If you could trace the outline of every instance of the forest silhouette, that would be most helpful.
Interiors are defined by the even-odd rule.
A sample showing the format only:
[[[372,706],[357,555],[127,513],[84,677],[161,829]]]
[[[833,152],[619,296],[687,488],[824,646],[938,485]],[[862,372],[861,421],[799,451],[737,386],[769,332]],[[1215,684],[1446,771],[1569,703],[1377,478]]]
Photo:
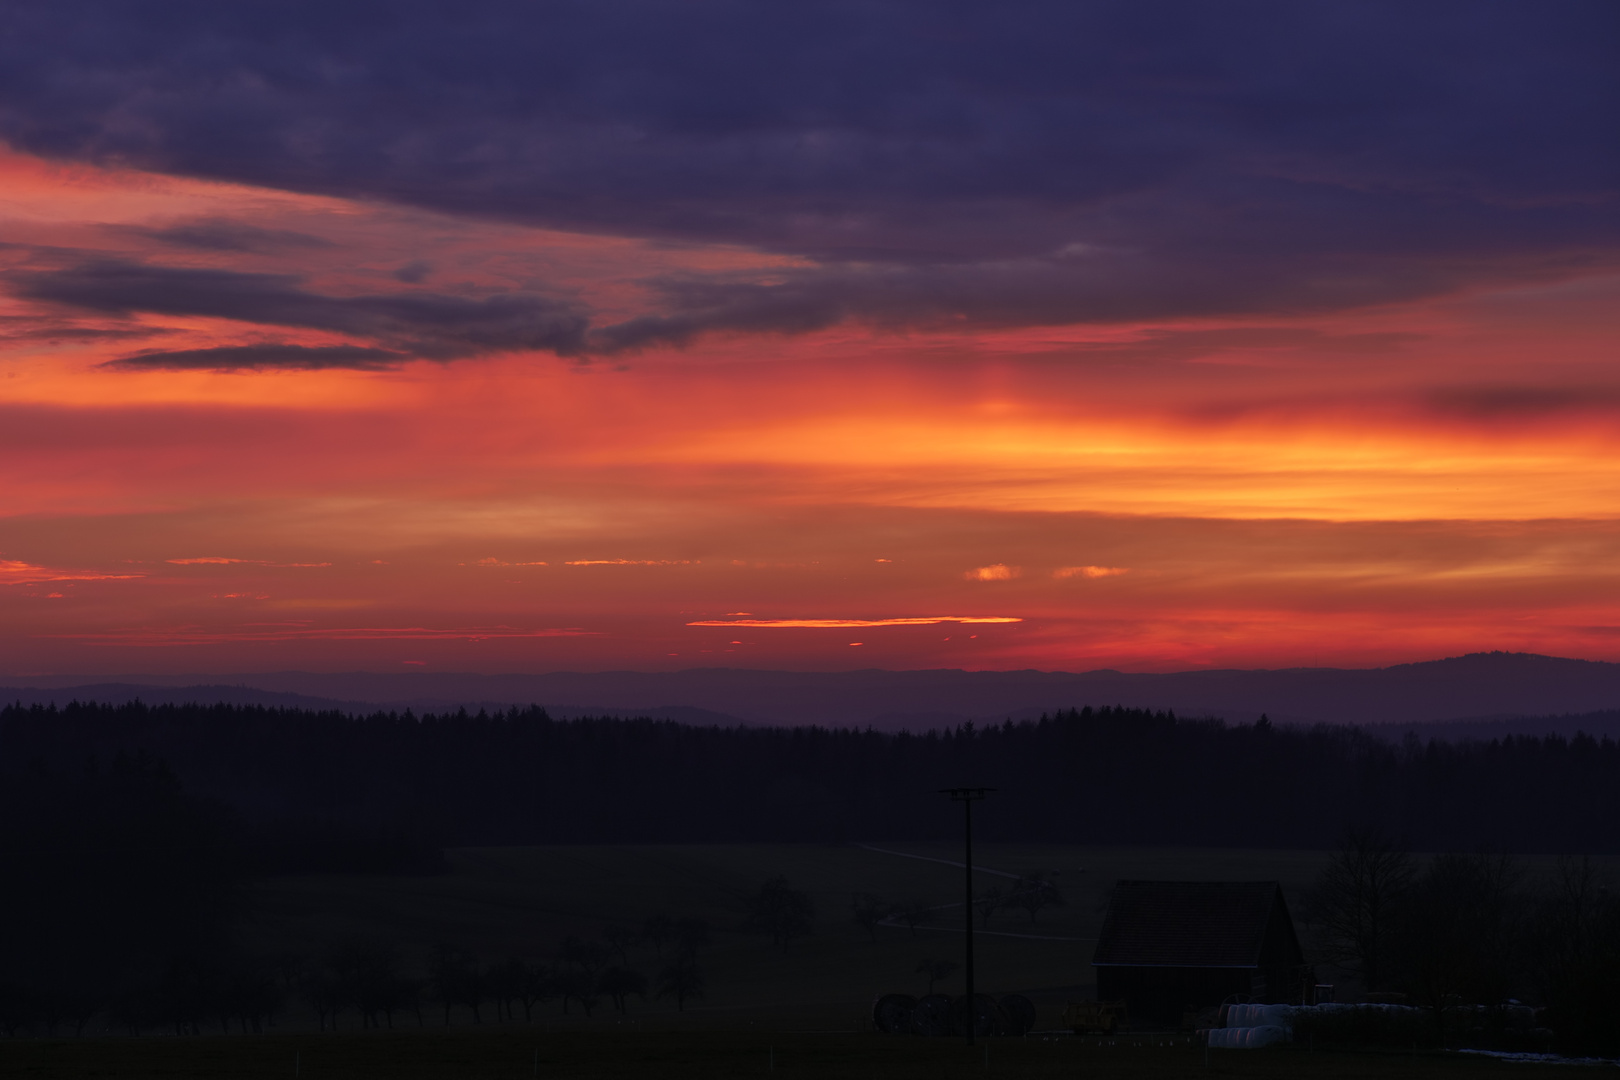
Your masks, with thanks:
[[[1069,710],[1031,721],[908,734],[819,727],[704,727],[644,719],[552,719],[539,707],[488,713],[352,715],[247,706],[134,704],[0,708],[0,768],[15,775],[74,775],[122,756],[168,771],[189,796],[210,802],[216,829],[229,827],[236,856],[262,871],[432,872],[444,846],[635,842],[836,842],[878,839],[952,839],[952,823],[933,811],[933,791],[966,780],[999,788],[997,805],[979,826],[986,840],[1332,849],[1350,826],[1378,826],[1416,850],[1618,853],[1620,844],[1620,743],[1578,735],[1392,745],[1350,726],[1289,727],[1180,718],[1169,712],[1114,708]]]
[[[1000,789],[979,833],[986,839],[1092,844],[1338,849],[1344,883],[1328,873],[1310,899],[1326,952],[1374,989],[1387,935],[1399,984],[1422,990],[1425,957],[1442,959],[1430,996],[1442,1021],[1455,994],[1489,983],[1497,997],[1523,985],[1559,1007],[1566,1036],[1585,1046],[1612,1047],[1615,1031],[1569,1003],[1614,999],[1613,981],[1585,961],[1535,966],[1513,957],[1614,954],[1614,905],[1575,903],[1597,886],[1532,895],[1505,876],[1462,873],[1473,867],[1510,867],[1505,855],[1440,855],[1422,876],[1404,851],[1613,853],[1620,849],[1620,744],[1584,736],[1390,744],[1351,727],[1286,728],[1114,708],[1070,710],[1034,721],[899,735],[847,729],[702,727],[642,719],[553,720],[539,707],[492,714],[324,713],[256,707],[123,704],[0,708],[0,866],[30,887],[0,890],[0,1030],[79,1033],[94,1016],[125,1030],[258,1029],[297,995],[324,1031],[345,1016],[365,1027],[524,1015],[547,999],[589,1015],[601,1001],[622,1014],[628,998],[669,1000],[679,1008],[704,994],[704,922],[655,912],[642,927],[610,926],[597,938],[566,937],[547,957],[520,953],[483,959],[443,944],[418,963],[388,943],[355,943],[312,954],[252,956],[231,940],[252,876],[294,873],[429,874],[445,869],[444,846],[638,842],[955,840],[954,819],[935,813],[938,788],[966,777]],[[783,951],[812,928],[809,897],[776,876],[744,900],[748,927]],[[1503,880],[1493,933],[1467,935],[1466,948],[1434,951],[1452,938],[1421,927],[1423,912],[1452,910],[1475,880]],[[1365,849],[1399,865],[1389,892],[1390,930],[1368,935],[1361,919]],[[887,916],[914,926],[927,906],[856,894],[850,914],[870,937]],[[983,912],[1063,899],[1039,874],[982,896]],[[1588,882],[1588,863],[1562,862],[1565,884]],[[1543,946],[1476,949],[1496,939]],[[1356,848],[1345,836],[1385,838]]]

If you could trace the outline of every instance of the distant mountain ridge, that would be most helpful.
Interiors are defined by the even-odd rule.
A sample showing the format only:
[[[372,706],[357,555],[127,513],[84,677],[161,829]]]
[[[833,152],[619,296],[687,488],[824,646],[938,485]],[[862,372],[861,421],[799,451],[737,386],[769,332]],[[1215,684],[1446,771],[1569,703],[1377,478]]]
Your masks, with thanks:
[[[1517,653],[1495,652],[1369,669],[1309,668],[1158,673],[929,670],[806,672],[711,668],[677,671],[520,674],[291,672],[166,677],[131,675],[89,686],[67,676],[0,688],[7,700],[66,702],[68,694],[87,700],[195,700],[204,690],[232,703],[355,710],[378,708],[433,710],[541,704],[559,715],[651,715],[702,723],[811,724],[917,731],[962,722],[1015,718],[1090,704],[1162,709],[1247,723],[1265,712],[1274,722],[1374,725],[1423,725],[1460,721],[1477,722],[1620,711],[1620,664]]]
[[[7,704],[67,706],[70,702],[120,704],[138,700],[148,705],[217,704],[243,705],[362,714],[377,711],[453,711],[460,707],[472,712],[505,710],[518,702],[498,701],[453,702],[431,701],[374,702],[332,699],[287,692],[264,690],[242,685],[205,684],[170,686],[124,682],[77,685],[53,688],[0,686],[0,707]],[[687,706],[666,706],[644,709],[565,705],[547,705],[548,713],[561,720],[582,717],[648,717],[698,725],[747,726],[748,722],[732,716]]]

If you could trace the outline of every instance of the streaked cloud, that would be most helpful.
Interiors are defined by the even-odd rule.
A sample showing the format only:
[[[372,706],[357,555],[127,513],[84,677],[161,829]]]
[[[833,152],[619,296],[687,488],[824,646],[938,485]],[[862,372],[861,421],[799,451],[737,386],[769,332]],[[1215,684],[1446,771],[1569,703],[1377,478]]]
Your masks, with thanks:
[[[1011,617],[962,616],[941,616],[937,617],[913,617],[878,619],[737,619],[688,621],[687,626],[779,628],[854,628],[904,626],[924,626],[948,623],[971,624],[1005,624],[1022,622],[1021,618]]]
[[[595,636],[596,632],[574,627],[526,629],[503,626],[438,628],[424,627],[312,627],[300,625],[257,624],[240,627],[143,627],[93,633],[56,634],[46,636],[122,645],[156,647],[254,642],[339,641],[457,641],[476,642],[492,640]]]
[[[331,562],[277,562],[259,559],[246,559],[229,557],[205,556],[203,557],[175,558],[163,560],[169,564],[190,566],[195,565],[212,565],[216,566],[247,565],[277,568],[321,568],[333,566]]]
[[[136,573],[113,573],[55,568],[9,559],[0,559],[0,585],[22,585],[72,581],[101,581],[134,579],[144,576]]]
[[[128,233],[169,246],[212,252],[250,253],[287,248],[300,249],[322,249],[337,246],[330,240],[313,234],[287,229],[267,229],[246,222],[224,218],[196,218],[158,227],[146,227],[123,225],[106,226],[111,230]]]
[[[1119,576],[1130,572],[1129,568],[1087,565],[1079,566],[1062,567],[1054,571],[1052,577],[1059,579],[1063,579],[1075,577],[1096,578]]]
[[[357,335],[386,344],[390,358],[402,352],[416,358],[440,360],[513,350],[541,350],[570,356],[583,352],[588,317],[570,303],[529,292],[508,291],[477,297],[409,290],[367,295],[329,295],[303,287],[301,276],[157,265],[105,258],[59,269],[15,272],[9,280],[13,291],[23,298],[108,314],[149,313],[171,316],[201,316],[264,325],[297,327]],[[378,348],[362,345],[353,364],[338,364],[335,354],[267,346],[239,367],[269,367],[277,354],[304,368],[324,356],[323,366],[377,367]],[[143,367],[139,354],[114,361],[122,367]]]
[[[255,344],[176,350],[157,350],[130,354],[103,362],[102,367],[125,370],[198,370],[227,371],[348,369],[353,370],[385,370],[398,367],[411,357],[396,351],[353,345],[308,346],[289,344]]]

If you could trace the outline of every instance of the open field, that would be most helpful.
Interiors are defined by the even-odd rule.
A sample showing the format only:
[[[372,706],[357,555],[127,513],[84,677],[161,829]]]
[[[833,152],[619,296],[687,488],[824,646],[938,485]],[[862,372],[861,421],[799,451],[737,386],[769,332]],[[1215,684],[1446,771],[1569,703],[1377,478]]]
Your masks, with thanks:
[[[878,843],[871,847],[815,845],[506,848],[451,851],[452,873],[428,878],[321,876],[260,881],[242,945],[262,957],[290,951],[315,962],[330,948],[359,943],[388,947],[415,973],[435,943],[466,949],[490,963],[516,954],[544,960],[565,934],[596,935],[612,924],[638,925],[654,911],[707,920],[713,940],[700,952],[708,993],[679,1012],[670,1001],[632,999],[623,1017],[604,1001],[589,1018],[554,1001],[538,1006],[532,1023],[498,1023],[487,1006],[481,1024],[459,1009],[448,1028],[432,1004],[418,1016],[395,1014],[393,1030],[360,1030],[358,1017],[346,1012],[337,1032],[320,1033],[298,997],[267,1034],[164,1037],[0,1040],[0,1074],[8,1077],[411,1078],[817,1076],[909,1080],[985,1077],[1537,1077],[1554,1068],[1453,1054],[1345,1053],[1293,1046],[1209,1053],[1180,1037],[1137,1033],[1110,1041],[1055,1033],[1063,1001],[1093,993],[1089,960],[1106,888],[1119,878],[1279,879],[1293,904],[1327,858],[1320,852],[983,845],[975,852],[981,889],[999,881],[995,871],[1058,870],[1067,902],[1030,920],[1024,912],[999,912],[978,942],[981,991],[1030,995],[1040,1011],[1035,1034],[967,1049],[959,1040],[881,1037],[870,1030],[870,1003],[878,992],[925,990],[915,968],[920,957],[960,957],[959,906],[941,908],[946,927],[880,926],[875,942],[849,916],[850,894],[870,891],[890,900],[959,905],[962,871],[937,861],[960,857],[953,845]],[[817,911],[815,933],[784,952],[744,927],[743,895],[776,873],[812,893]],[[650,946],[634,946],[628,960],[650,975],[659,962]],[[959,972],[939,984],[941,992],[961,992]]]
[[[874,842],[877,851],[854,845],[571,846],[451,850],[452,873],[433,877],[286,877],[260,882],[244,946],[262,956],[288,951],[316,960],[330,947],[360,942],[396,948],[405,967],[416,968],[436,943],[451,944],[490,962],[514,955],[546,959],[565,935],[594,936],[613,924],[636,927],[657,911],[707,921],[712,943],[700,952],[708,993],[679,1014],[669,1001],[631,999],[627,1021],[673,1028],[770,1026],[773,1030],[860,1030],[869,1024],[871,1000],[881,992],[923,993],[928,985],[914,970],[923,957],[959,960],[962,870],[930,859],[959,860],[957,845]],[[1042,910],[1033,923],[1023,911],[998,912],[975,941],[980,992],[1027,994],[1038,1007],[1037,1029],[1055,1026],[1064,1001],[1094,993],[1090,959],[1107,889],[1120,878],[1278,879],[1293,909],[1327,860],[1325,852],[985,844],[976,846],[977,888],[1007,882],[994,871],[1058,870],[1066,905]],[[744,896],[774,874],[811,893],[816,909],[815,932],[783,952],[745,927]],[[875,942],[850,918],[851,895],[858,892],[939,906],[937,926],[879,926]],[[654,974],[661,960],[649,946],[631,948],[629,966]],[[962,992],[959,971],[938,983],[941,993]],[[561,1005],[542,1004],[536,1014],[561,1021]],[[605,1001],[591,1023],[614,1023]],[[1548,858],[1526,860],[1532,872],[1552,865]],[[284,1022],[305,1023],[296,1007]]]
[[[957,1040],[887,1038],[873,1034],[554,1032],[510,1028],[501,1030],[173,1039],[93,1039],[70,1041],[0,1041],[0,1073],[14,1080],[149,1080],[415,1080],[614,1080],[622,1077],[694,1080],[722,1077],[827,1077],[854,1080],[1033,1080],[1082,1077],[1137,1078],[1144,1080],[1220,1077],[1266,1080],[1292,1078],[1408,1080],[1499,1076],[1526,1079],[1571,1075],[1568,1066],[1512,1063],[1459,1054],[1359,1054],[1279,1047],[1258,1051],[1210,1051],[1188,1044],[1141,1038],[1105,1042],[1064,1037],[996,1040],[969,1048]]]
[[[914,972],[922,957],[960,959],[962,870],[926,859],[960,859],[955,845],[877,844],[872,846],[927,858],[909,858],[850,845],[597,846],[455,850],[449,853],[453,873],[432,878],[295,876],[260,883],[247,947],[263,955],[288,950],[316,958],[329,947],[358,941],[392,946],[411,965],[442,941],[491,961],[514,954],[545,958],[567,934],[591,936],[616,923],[636,927],[656,911],[708,921],[713,943],[701,952],[708,995],[678,1016],[669,1002],[631,1000],[631,1017],[661,1024],[857,1029],[869,1023],[869,1005],[878,992],[924,992],[927,981]],[[1065,999],[1091,994],[1090,955],[1101,920],[1103,892],[1119,877],[1278,878],[1293,898],[1317,873],[1325,856],[1312,852],[1070,847],[990,844],[976,850],[979,889],[1008,881],[994,874],[1057,869],[1067,905],[1041,910],[1033,923],[1024,911],[1000,911],[977,939],[978,987],[982,992],[1027,994],[1037,1003],[1040,1027],[1054,1025]],[[745,928],[744,895],[778,873],[811,894],[816,906],[816,931],[784,952]],[[851,895],[867,891],[889,900],[940,905],[938,927],[879,926],[875,942],[850,918]],[[659,958],[644,946],[630,953],[630,964],[652,974]],[[961,993],[960,972],[940,982],[941,992]],[[551,1002],[540,1009],[560,1017],[560,1006]]]

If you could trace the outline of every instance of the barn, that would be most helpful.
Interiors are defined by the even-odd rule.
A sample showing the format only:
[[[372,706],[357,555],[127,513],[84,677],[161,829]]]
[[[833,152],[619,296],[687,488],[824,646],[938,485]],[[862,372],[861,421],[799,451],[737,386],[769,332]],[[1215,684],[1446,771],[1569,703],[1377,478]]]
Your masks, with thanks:
[[[1099,999],[1125,1001],[1133,1021],[1177,1022],[1185,1011],[1218,1004],[1233,997],[1252,1002],[1298,1003],[1305,971],[1301,947],[1278,881],[1221,882],[1122,880],[1113,889],[1093,960]]]

